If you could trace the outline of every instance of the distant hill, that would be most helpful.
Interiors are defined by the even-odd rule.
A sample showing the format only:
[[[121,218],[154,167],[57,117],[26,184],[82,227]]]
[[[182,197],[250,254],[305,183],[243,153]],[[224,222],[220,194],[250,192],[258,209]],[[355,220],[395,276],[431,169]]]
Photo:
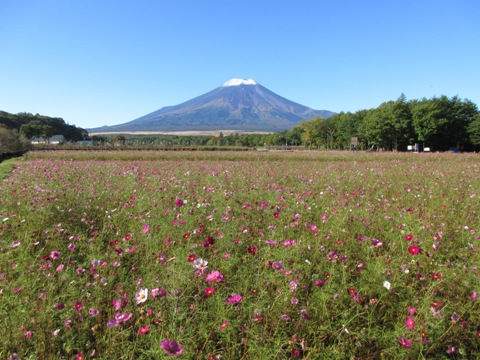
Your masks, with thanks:
[[[320,116],[326,118],[336,113],[326,110],[315,110],[284,98],[278,95],[251,79],[232,79],[221,86],[207,93],[175,106],[168,106],[124,124],[87,129],[91,133],[125,132],[146,131],[156,132],[228,130],[270,132],[282,131],[290,129],[301,121]]]

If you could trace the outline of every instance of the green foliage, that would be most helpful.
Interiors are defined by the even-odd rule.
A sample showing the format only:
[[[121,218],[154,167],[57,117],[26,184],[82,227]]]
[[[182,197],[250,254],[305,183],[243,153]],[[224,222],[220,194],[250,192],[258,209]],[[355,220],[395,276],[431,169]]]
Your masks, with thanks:
[[[467,131],[470,123],[474,120],[478,112],[477,106],[468,100],[462,101],[457,96],[450,99],[445,96],[438,98],[434,98],[430,100],[423,99],[412,103],[412,117],[413,127],[417,136],[418,140],[429,146],[433,147],[436,150],[447,150],[451,147],[456,147],[460,149],[468,148],[470,144]]]
[[[470,140],[474,145],[479,146],[480,144],[480,114],[477,114],[474,121],[471,122],[468,128],[468,132],[470,136]]]
[[[30,144],[28,140],[16,130],[8,129],[4,127],[0,126],[0,160],[4,157],[10,155],[18,154],[22,153],[26,151],[30,148]]]
[[[87,137],[88,133],[84,130],[73,125],[68,124],[61,118],[56,118],[37,114],[35,115],[28,113],[11,114],[6,112],[0,111],[0,125],[2,124],[8,128],[20,131],[26,138],[31,139],[34,137],[39,137],[48,138],[54,135],[63,135],[66,140],[74,142],[82,140]]]

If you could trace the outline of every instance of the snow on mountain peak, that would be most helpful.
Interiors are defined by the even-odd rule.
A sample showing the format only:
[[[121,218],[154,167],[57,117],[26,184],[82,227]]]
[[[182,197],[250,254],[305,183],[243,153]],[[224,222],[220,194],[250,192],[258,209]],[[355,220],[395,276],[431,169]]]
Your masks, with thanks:
[[[232,86],[247,85],[256,85],[257,83],[252,79],[245,79],[235,78],[228,81],[223,84],[224,87]]]

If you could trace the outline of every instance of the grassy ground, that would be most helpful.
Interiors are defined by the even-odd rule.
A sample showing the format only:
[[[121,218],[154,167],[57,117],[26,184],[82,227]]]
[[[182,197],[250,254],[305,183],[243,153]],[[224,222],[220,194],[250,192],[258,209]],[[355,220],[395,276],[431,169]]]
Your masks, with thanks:
[[[17,159],[10,159],[0,162],[0,179],[3,179],[9,175],[14,168],[15,166],[15,162],[19,160]]]

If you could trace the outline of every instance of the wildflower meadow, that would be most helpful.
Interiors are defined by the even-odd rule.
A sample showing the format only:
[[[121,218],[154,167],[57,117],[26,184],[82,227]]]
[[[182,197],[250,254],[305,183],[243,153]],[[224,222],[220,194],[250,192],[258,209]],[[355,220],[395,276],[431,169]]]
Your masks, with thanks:
[[[246,152],[239,153],[110,151],[31,152],[15,161],[15,167],[0,183],[0,359],[157,359],[171,357],[182,359],[474,359],[480,357],[480,254],[480,158],[478,154],[311,152],[300,153]]]

